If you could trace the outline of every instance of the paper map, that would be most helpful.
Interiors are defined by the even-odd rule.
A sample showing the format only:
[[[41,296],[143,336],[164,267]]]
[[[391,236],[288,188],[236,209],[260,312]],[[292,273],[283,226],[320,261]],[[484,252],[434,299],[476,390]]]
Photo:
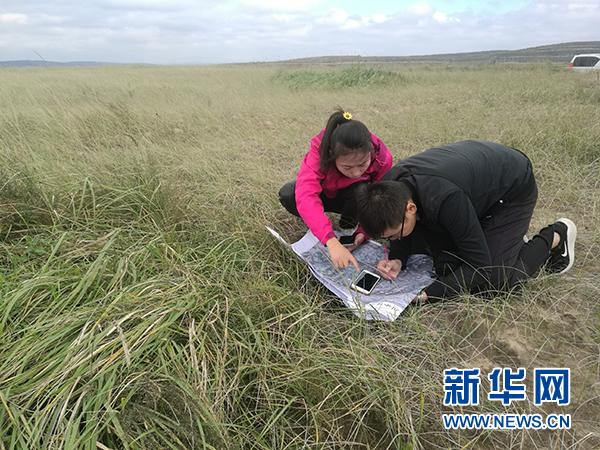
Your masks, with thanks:
[[[406,269],[402,271],[395,280],[389,281],[382,278],[369,296],[349,288],[357,273],[353,265],[338,271],[330,261],[327,248],[321,244],[315,236],[309,231],[299,241],[290,245],[275,231],[267,227],[270,233],[279,241],[294,252],[301,260],[307,263],[313,275],[334,294],[342,300],[345,305],[357,315],[368,320],[377,320],[390,321],[395,320],[418,293],[432,282],[434,276],[432,258],[426,255],[413,255],[409,258]],[[352,252],[361,268],[377,273],[376,264],[385,257],[385,251],[382,245],[377,242],[369,240]]]

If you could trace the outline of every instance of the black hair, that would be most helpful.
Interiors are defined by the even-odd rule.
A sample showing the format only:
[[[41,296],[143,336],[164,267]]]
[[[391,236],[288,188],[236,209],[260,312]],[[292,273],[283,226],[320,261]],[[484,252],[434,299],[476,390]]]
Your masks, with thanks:
[[[412,194],[408,186],[401,182],[389,180],[375,183],[363,184],[357,189],[356,194],[357,217],[359,222],[367,234],[374,238],[379,238],[386,229],[399,227],[403,222],[405,217],[405,212],[408,201],[412,199]]]
[[[339,108],[329,117],[320,146],[320,168],[323,172],[327,171],[331,164],[339,156],[356,152],[363,152],[365,153],[373,151],[373,145],[371,139],[371,134],[368,129],[362,122],[344,117],[345,113],[343,109]]]

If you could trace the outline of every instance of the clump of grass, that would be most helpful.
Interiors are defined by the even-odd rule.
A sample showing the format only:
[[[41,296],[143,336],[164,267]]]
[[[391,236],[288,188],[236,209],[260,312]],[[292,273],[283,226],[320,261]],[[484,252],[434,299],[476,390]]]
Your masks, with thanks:
[[[583,104],[587,103],[593,105],[600,105],[600,73],[593,73],[587,74],[573,73],[573,76],[580,77],[576,79],[577,82],[574,94]]]
[[[354,87],[385,86],[396,84],[404,84],[408,82],[407,76],[397,72],[371,67],[365,67],[358,65],[342,69],[309,70],[287,71],[280,71],[272,78],[275,82],[284,84],[293,89],[297,89],[313,87],[338,89]]]

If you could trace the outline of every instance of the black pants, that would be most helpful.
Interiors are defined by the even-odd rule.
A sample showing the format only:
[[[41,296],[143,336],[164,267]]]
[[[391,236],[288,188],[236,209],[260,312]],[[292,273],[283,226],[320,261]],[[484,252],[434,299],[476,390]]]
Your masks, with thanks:
[[[359,185],[366,182],[357,182],[346,188],[340,190],[334,198],[328,198],[323,194],[319,195],[323,204],[325,212],[332,212],[341,214],[344,219],[350,223],[356,223],[357,218],[356,204],[354,194]],[[287,211],[296,216],[300,217],[296,204],[295,193],[296,182],[292,181],[283,185],[279,192],[279,199],[281,203]]]
[[[522,197],[512,201],[499,203],[490,211],[490,215],[484,218],[482,225],[492,260],[492,265],[490,269],[490,283],[492,289],[504,291],[512,288],[521,282],[537,274],[549,258],[552,246],[554,231],[553,224],[541,229],[529,242],[524,242],[523,236],[527,233],[537,199],[538,191],[534,179],[531,189]]]

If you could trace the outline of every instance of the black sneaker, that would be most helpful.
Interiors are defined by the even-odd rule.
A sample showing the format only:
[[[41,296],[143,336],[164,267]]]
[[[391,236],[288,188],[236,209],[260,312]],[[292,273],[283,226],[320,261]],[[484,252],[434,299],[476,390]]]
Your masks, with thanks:
[[[560,237],[559,245],[551,251],[550,257],[547,266],[548,269],[551,273],[562,274],[570,270],[574,262],[574,256],[575,243],[577,232],[577,228],[574,222],[566,218],[561,218],[554,223],[554,231],[558,233]]]
[[[343,229],[351,229],[355,228],[358,224],[358,220],[355,218],[342,215],[339,220],[339,227]]]

